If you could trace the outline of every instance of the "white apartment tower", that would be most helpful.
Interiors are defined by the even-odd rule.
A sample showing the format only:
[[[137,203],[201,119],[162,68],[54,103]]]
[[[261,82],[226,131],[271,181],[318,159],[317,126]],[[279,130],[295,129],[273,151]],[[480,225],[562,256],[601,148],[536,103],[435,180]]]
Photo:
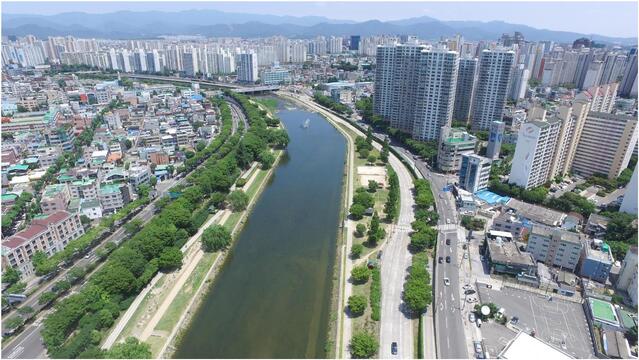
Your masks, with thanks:
[[[472,128],[475,130],[488,130],[492,121],[501,121],[506,101],[508,90],[512,75],[512,69],[515,57],[515,52],[511,50],[499,49],[493,50],[483,50],[479,62],[479,73],[472,108]]]
[[[454,106],[453,119],[466,122],[469,120],[473,95],[475,88],[477,72],[478,60],[477,58],[469,57],[460,58]]]
[[[257,55],[253,53],[243,53],[238,55],[238,64],[237,71],[238,81],[243,82],[252,83],[256,82],[258,78],[258,74]]]

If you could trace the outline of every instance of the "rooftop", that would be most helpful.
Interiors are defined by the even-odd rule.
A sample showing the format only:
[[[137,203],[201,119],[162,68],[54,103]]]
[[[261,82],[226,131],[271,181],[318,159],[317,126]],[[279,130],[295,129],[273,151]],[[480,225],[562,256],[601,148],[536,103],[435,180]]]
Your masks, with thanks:
[[[2,246],[13,249],[17,248],[27,241],[43,232],[47,230],[49,224],[56,224],[72,216],[69,212],[63,211],[59,211],[45,217],[32,220],[30,226],[8,238],[2,242]]]
[[[531,267],[535,267],[535,261],[530,253],[520,251],[515,243],[510,241],[499,241],[493,240],[488,242],[491,260],[496,263],[505,264],[519,264]]]
[[[530,358],[533,353],[535,358],[545,359],[571,359],[573,357],[535,337],[529,335],[522,331],[521,330],[506,346],[501,352],[498,357],[502,359],[521,359]]]
[[[566,216],[566,214],[540,206],[531,204],[515,199],[511,199],[505,204],[510,208],[515,210],[522,216],[532,221],[546,225],[555,226],[559,226],[563,221]]]
[[[67,189],[67,185],[63,183],[64,184],[54,184],[48,185],[45,189],[43,193],[43,198],[51,198],[56,196]]]
[[[615,312],[613,305],[607,302],[593,298],[588,298],[589,303],[591,311],[595,320],[614,325],[619,327],[619,321]]]

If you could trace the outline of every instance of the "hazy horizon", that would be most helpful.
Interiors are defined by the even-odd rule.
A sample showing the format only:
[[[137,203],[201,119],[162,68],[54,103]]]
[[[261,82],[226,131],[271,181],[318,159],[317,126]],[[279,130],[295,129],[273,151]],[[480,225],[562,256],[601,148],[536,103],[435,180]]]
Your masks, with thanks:
[[[289,16],[320,16],[335,20],[354,21],[358,22],[372,20],[388,21],[426,16],[445,21],[463,20],[468,21],[499,21],[530,26],[535,28],[619,37],[637,37],[637,2],[201,2],[18,2],[4,1],[2,5],[4,14],[53,15],[66,12],[109,13],[119,11],[161,11],[214,10],[238,13]]]

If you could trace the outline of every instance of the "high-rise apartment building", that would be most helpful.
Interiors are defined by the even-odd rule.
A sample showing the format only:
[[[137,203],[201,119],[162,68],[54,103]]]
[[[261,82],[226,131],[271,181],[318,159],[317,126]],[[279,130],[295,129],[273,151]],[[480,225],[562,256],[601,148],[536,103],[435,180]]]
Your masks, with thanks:
[[[498,159],[501,147],[503,141],[503,137],[505,129],[505,123],[501,121],[492,121],[489,132],[489,139],[486,152],[486,157],[492,160]]]
[[[623,200],[620,207],[619,211],[631,214],[638,215],[638,199],[637,201],[638,193],[638,187],[639,189],[637,167],[634,168],[633,174],[629,183],[627,184]]]
[[[604,66],[602,72],[600,83],[603,84],[608,84],[618,82],[621,76],[628,57],[622,54],[610,53],[604,57]]]
[[[615,107],[615,103],[619,85],[616,81],[615,83],[591,87],[576,95],[575,99],[587,101],[590,103],[590,111],[611,113]]]
[[[328,53],[333,54],[338,54],[342,53],[343,47],[343,38],[341,37],[335,37],[331,36],[328,41]]]
[[[528,82],[530,78],[530,71],[526,68],[524,64],[518,64],[514,70],[513,76],[511,82],[509,94],[509,99],[517,101],[525,97],[528,86]]]
[[[492,161],[488,158],[473,154],[463,154],[461,160],[461,165],[459,173],[459,184],[461,188],[472,193],[485,189],[488,187],[491,165]]]
[[[637,270],[638,262],[638,250],[637,246],[631,246],[628,250],[623,260],[622,266],[616,283],[616,288],[627,292],[632,301],[633,304],[636,308],[638,301],[638,285],[639,283],[638,278],[639,274]]]
[[[422,140],[434,140],[439,139],[440,130],[442,126],[449,125],[452,119],[458,65],[459,61],[457,53],[443,49],[430,49],[424,46],[407,45],[378,46],[377,53],[377,60],[374,111],[389,121],[391,126],[409,134],[415,139]]]
[[[360,35],[352,35],[350,38],[350,43],[349,50],[356,51],[358,51],[360,47],[360,39],[361,39]]]
[[[492,121],[501,121],[506,101],[509,84],[511,80],[513,63],[515,56],[515,52],[510,50],[498,49],[493,50],[483,50],[479,62],[479,72],[476,89],[472,106],[472,128],[475,130],[488,130]]]
[[[516,149],[514,154],[509,182],[528,189],[534,187],[542,185],[549,179],[553,158],[561,124],[558,119],[550,119],[546,121],[535,120],[524,123],[520,128],[518,135]]]
[[[637,76],[638,72],[637,70],[638,64],[636,50],[635,53],[627,58],[627,62],[621,83],[619,91],[620,96],[627,97],[637,97]]]
[[[577,147],[572,169],[576,173],[586,177],[597,173],[607,175],[610,180],[616,178],[627,166],[637,141],[637,118],[624,115],[616,115],[599,112],[588,112]]]
[[[453,117],[454,120],[458,121],[469,122],[472,100],[475,88],[477,72],[478,58],[466,57],[460,59],[457,81]]]
[[[252,83],[256,82],[258,78],[258,74],[257,55],[253,53],[243,53],[238,55],[238,64],[237,69],[238,81],[243,82]]]

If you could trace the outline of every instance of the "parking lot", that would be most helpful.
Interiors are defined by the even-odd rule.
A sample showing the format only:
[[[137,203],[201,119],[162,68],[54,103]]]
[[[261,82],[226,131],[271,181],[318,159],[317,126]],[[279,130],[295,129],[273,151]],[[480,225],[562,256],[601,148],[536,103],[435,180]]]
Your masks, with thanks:
[[[534,328],[536,337],[552,345],[577,358],[594,358],[592,342],[584,312],[581,304],[554,299],[550,301],[543,295],[505,287],[498,291],[481,286],[479,288],[480,299],[482,303],[491,302],[504,309],[509,321],[514,315],[520,319],[515,326],[529,334]],[[484,335],[485,341],[494,346],[498,346],[499,339],[486,338],[493,333],[489,330]]]
[[[483,340],[484,350],[489,354],[490,358],[496,358],[506,345],[516,336],[517,332],[514,331],[500,324],[493,322],[487,322],[482,325],[481,330]]]

